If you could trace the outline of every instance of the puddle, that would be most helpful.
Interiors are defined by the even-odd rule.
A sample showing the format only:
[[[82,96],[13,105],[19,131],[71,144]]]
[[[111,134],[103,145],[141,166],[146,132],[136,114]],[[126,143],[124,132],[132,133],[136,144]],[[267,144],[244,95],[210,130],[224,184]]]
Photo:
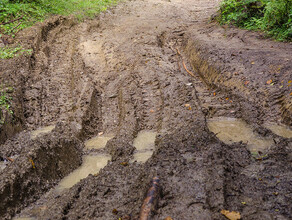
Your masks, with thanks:
[[[111,156],[110,155],[102,154],[99,154],[95,155],[88,155],[84,156],[82,165],[67,176],[60,182],[56,189],[58,191],[62,191],[62,190],[70,188],[77,183],[82,179],[87,177],[90,174],[97,174],[100,170],[101,169],[106,166],[109,160],[111,160]]]
[[[106,135],[102,136],[98,135],[99,136],[94,137],[89,140],[85,142],[85,148],[88,149],[101,149],[105,147],[107,142],[115,136],[111,135]]]
[[[265,127],[268,129],[269,129],[274,133],[280,136],[287,138],[292,138],[292,131],[288,126],[275,124],[276,123],[265,123],[264,126]]]
[[[49,133],[55,128],[55,125],[50,125],[52,126],[43,127],[31,132],[31,139],[34,139],[41,135]]]
[[[273,140],[269,138],[265,138],[261,137],[255,133],[253,131],[251,127],[249,127],[247,123],[240,119],[233,118],[229,118],[219,117],[221,118],[216,118],[208,120],[208,126],[210,130],[211,131],[216,134],[217,137],[222,141],[227,144],[230,144],[234,142],[238,142],[242,141],[242,142],[247,144],[248,147],[251,152],[263,151],[268,148],[273,144]]]
[[[143,163],[145,162],[152,156],[155,145],[155,139],[157,134],[156,132],[148,131],[140,131],[137,136],[134,140],[133,145],[136,149],[136,152],[134,153],[134,157],[131,161],[131,162],[135,162],[135,161]]]

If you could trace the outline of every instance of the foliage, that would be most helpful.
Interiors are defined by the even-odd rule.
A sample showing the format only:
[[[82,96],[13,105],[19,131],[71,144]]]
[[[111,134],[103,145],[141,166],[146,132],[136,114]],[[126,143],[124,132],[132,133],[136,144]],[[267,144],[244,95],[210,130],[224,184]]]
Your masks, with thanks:
[[[5,118],[1,117],[3,109],[4,110],[8,111],[9,114],[13,114],[13,111],[11,109],[11,102],[12,98],[10,97],[9,96],[5,91],[0,91],[0,124],[3,124],[4,123],[3,119]]]
[[[33,25],[35,22],[44,20],[47,16],[52,15],[65,15],[74,14],[83,19],[85,16],[92,17],[102,11],[106,10],[108,6],[109,6],[117,2],[119,0],[0,0],[0,30],[2,34],[7,34],[12,35],[21,29]]]
[[[239,27],[246,28],[250,30],[261,30],[265,32],[270,36],[278,40],[283,41],[291,41],[292,37],[292,0],[223,0],[220,6],[220,16],[218,17],[220,24],[231,24],[235,25]]]
[[[31,54],[32,50],[28,49],[24,49],[20,46],[16,46],[18,47],[6,47],[0,48],[0,59],[7,59],[12,58],[21,54],[29,54],[27,55]]]

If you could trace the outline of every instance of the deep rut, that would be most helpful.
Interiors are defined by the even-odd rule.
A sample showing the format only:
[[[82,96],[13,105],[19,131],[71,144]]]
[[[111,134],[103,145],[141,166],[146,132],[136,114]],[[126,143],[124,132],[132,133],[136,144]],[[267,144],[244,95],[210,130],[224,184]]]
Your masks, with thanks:
[[[9,165],[2,173],[12,184],[1,180],[0,187],[1,204],[0,215],[8,219],[16,214],[41,219],[96,219],[107,220],[112,219],[133,220],[137,219],[150,182],[155,175],[159,177],[161,186],[157,204],[150,219],[161,220],[169,216],[174,219],[225,219],[219,212],[226,209],[240,212],[245,219],[289,219],[291,215],[291,190],[289,179],[292,169],[290,165],[283,167],[291,158],[291,141],[274,134],[257,123],[261,119],[252,111],[256,108],[252,103],[232,94],[225,88],[212,83],[200,70],[200,65],[195,66],[186,44],[188,34],[193,28],[204,33],[210,30],[200,30],[197,25],[205,25],[211,13],[215,11],[219,1],[165,0],[137,0],[122,3],[115,8],[102,14],[98,18],[81,23],[60,17],[53,18],[44,24],[32,58],[32,64],[24,86],[24,114],[28,130],[7,141],[0,153],[1,158],[13,156],[18,159]],[[208,129],[207,122],[209,118],[226,117],[237,118],[246,115],[244,118],[260,135],[272,138],[274,143],[265,155],[259,154],[255,158],[243,143],[224,144]],[[111,155],[111,160],[98,174],[94,173],[63,192],[57,193],[52,189],[65,176],[80,164],[81,156],[91,153],[107,153]],[[134,142],[141,131],[150,131],[157,135],[155,140],[153,154],[145,163],[133,162],[136,151]],[[102,149],[84,149],[84,141],[104,134],[113,136]],[[29,131],[47,125],[57,125],[53,131],[32,140]],[[19,192],[15,183],[20,181],[27,182],[24,188]],[[35,190],[29,194],[25,193],[31,183]],[[51,160],[50,176],[45,175]],[[13,192],[11,197],[7,189],[11,186]],[[46,158],[46,151],[51,153],[51,157]],[[20,177],[15,179],[18,174],[18,170],[22,170]],[[208,67],[203,69],[208,73],[212,71]],[[55,159],[50,158],[57,154]]]

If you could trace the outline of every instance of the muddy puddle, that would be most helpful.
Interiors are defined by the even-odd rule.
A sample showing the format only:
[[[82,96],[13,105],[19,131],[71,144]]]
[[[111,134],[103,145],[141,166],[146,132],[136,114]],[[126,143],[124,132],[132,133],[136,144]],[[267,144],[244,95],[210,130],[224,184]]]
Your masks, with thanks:
[[[31,132],[31,139],[34,139],[40,136],[51,132],[55,127],[55,125],[50,125],[52,126],[48,126],[40,128]]]
[[[292,129],[291,129],[287,126],[283,125],[279,125],[275,123],[264,123],[264,127],[271,130],[274,133],[280,136],[287,138],[292,138]]]
[[[106,166],[109,160],[111,160],[111,156],[109,154],[101,153],[91,153],[89,154],[84,156],[82,165],[71,173],[60,182],[56,189],[58,191],[62,191],[62,190],[70,188],[84,178],[91,174],[94,175],[98,174],[99,171]],[[98,135],[90,139],[85,142],[85,149],[103,149],[108,141],[113,138],[113,135]]]
[[[85,142],[85,148],[88,149],[100,149],[104,148],[107,142],[114,137],[114,135],[110,135],[111,134],[107,135],[99,135],[90,139]]]
[[[235,142],[239,142],[241,141],[247,145],[248,149],[252,152],[264,151],[270,147],[273,143],[272,138],[266,138],[262,137],[255,133],[251,127],[247,123],[240,119],[234,118],[221,117],[208,120],[208,128],[222,141],[227,144],[231,144]]]
[[[111,157],[110,155],[102,154],[98,154],[96,155],[88,155],[84,156],[82,165],[81,166],[66,177],[60,182],[56,189],[58,191],[62,191],[62,190],[70,188],[77,183],[82,179],[87,177],[88,175],[93,174],[93,175],[98,174],[98,173],[102,168],[106,166]]]
[[[154,150],[155,144],[155,140],[157,133],[152,131],[140,131],[137,136],[134,140],[133,145],[136,149],[133,158],[130,162],[135,162],[143,163],[147,161],[152,155]]]

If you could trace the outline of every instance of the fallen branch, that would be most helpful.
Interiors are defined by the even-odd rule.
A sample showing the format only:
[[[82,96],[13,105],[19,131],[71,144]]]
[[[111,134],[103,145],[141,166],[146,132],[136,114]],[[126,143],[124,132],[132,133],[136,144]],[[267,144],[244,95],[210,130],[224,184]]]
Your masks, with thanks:
[[[139,220],[148,220],[152,219],[152,214],[158,202],[159,192],[159,181],[160,181],[158,177],[154,177],[151,182],[151,186],[149,190],[148,191],[146,199],[145,199],[141,208]]]
[[[5,25],[11,23],[12,23],[21,19],[21,17],[22,19],[24,15],[22,15],[22,16],[16,19],[6,22],[0,24],[1,25]]]

